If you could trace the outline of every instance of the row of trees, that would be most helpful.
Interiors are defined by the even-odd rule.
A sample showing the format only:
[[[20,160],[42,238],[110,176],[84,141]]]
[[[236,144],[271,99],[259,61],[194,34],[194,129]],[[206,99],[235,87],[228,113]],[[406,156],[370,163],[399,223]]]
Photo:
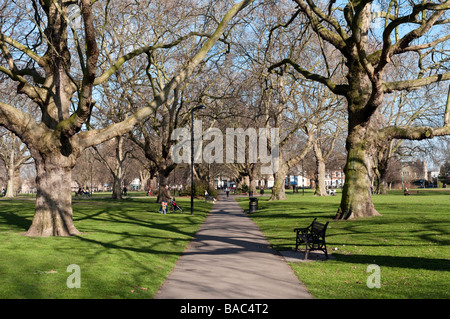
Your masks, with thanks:
[[[35,162],[37,173],[37,194],[35,215],[27,236],[63,236],[80,234],[73,223],[73,215],[71,201],[71,171],[84,149],[131,131],[137,124],[143,122],[160,107],[167,105],[173,100],[172,94],[183,87],[214,45],[222,36],[233,17],[251,2],[245,0],[233,6],[223,13],[225,8],[217,8],[218,20],[213,14],[200,15],[202,11],[209,8],[196,3],[179,2],[127,1],[119,2],[82,0],[77,2],[62,0],[56,1],[21,1],[17,3],[2,1],[1,6],[2,18],[0,40],[3,62],[0,71],[17,84],[18,93],[26,95],[39,108],[40,118],[36,119],[15,106],[0,101],[0,124],[18,136],[27,146]],[[149,105],[142,106],[129,117],[127,113],[122,120],[104,127],[92,128],[90,124],[92,112],[95,104],[94,87],[112,87],[119,81],[108,81],[119,74],[124,63],[145,55],[149,60],[160,51],[163,56],[181,43],[190,43],[185,52],[178,52],[180,64],[175,59],[172,74],[166,74],[169,79],[152,98]],[[75,3],[80,10],[82,25],[76,25],[70,18],[70,9]],[[178,22],[181,26],[178,32],[171,27]],[[189,30],[192,25],[202,25],[198,30]],[[156,21],[160,30],[152,25],[149,21]],[[151,16],[140,16],[142,12]],[[126,21],[126,25],[119,23]]]
[[[0,1],[0,46],[1,52],[0,79],[2,87],[15,86],[17,94],[32,102],[30,111],[1,97],[0,106],[0,124],[25,143],[36,165],[38,190],[35,217],[27,234],[31,236],[63,236],[80,234],[73,224],[70,192],[71,172],[84,150],[112,139],[119,145],[125,136],[133,140],[150,164],[149,171],[158,172],[161,186],[167,184],[167,178],[176,165],[169,153],[175,142],[171,139],[173,131],[190,123],[190,110],[200,104],[208,105],[207,111],[198,112],[207,126],[219,128],[280,128],[279,165],[271,200],[284,199],[284,176],[313,150],[317,158],[318,175],[323,174],[323,165],[338,136],[346,136],[346,180],[337,220],[378,215],[371,198],[370,187],[375,175],[382,181],[386,162],[391,158],[398,140],[420,140],[450,134],[450,107],[445,105],[442,83],[448,79],[449,1],[377,2],[378,16],[371,13],[376,1],[352,0],[344,2],[300,0],[246,0],[236,3],[232,1],[171,1],[48,0],[20,1]],[[259,163],[239,163],[238,171],[252,178]],[[117,161],[123,161],[123,152],[117,152]],[[111,167],[112,174],[122,174]]]
[[[138,178],[140,182],[140,190],[155,193],[157,185],[154,179],[156,172],[140,150],[132,141],[125,139],[113,139],[96,147],[85,150],[78,160],[72,171],[72,190],[76,191],[79,187],[93,191],[112,190],[114,199],[121,199],[123,195],[121,185],[130,188],[131,182]],[[378,180],[374,180],[374,191],[378,194],[385,193],[388,188],[405,186],[409,188],[420,181],[421,186],[450,185],[450,154],[448,150],[450,143],[444,141],[441,145],[429,145],[425,148],[402,146],[391,159],[383,176],[384,186]],[[5,131],[0,136],[0,189],[7,190],[5,197],[15,197],[19,191],[32,191],[36,188],[34,164],[23,143],[9,132]],[[341,145],[342,139],[329,141],[321,141],[321,147],[318,152],[311,150],[300,165],[290,170],[289,175],[303,175],[313,178],[312,183],[316,196],[327,196],[324,185],[325,176],[333,178],[332,172],[341,170],[345,163],[345,154]],[[238,188],[246,187],[248,191],[257,192],[256,180],[267,184],[270,176],[261,174],[258,169],[249,171],[254,165],[234,164],[213,165],[206,163],[201,163],[194,166],[194,180],[204,181],[204,187],[208,187],[210,194],[214,187],[214,179],[231,178],[236,181]],[[190,178],[189,166],[183,165],[178,165],[170,174],[168,183],[173,186],[182,186],[185,191],[189,192]],[[412,162],[407,159],[413,157],[428,157],[430,151],[436,162],[437,176],[430,179],[425,174],[423,161]],[[327,156],[317,157],[317,152]],[[205,193],[199,189],[195,191],[199,194]],[[333,145],[326,142],[333,142],[339,145]]]

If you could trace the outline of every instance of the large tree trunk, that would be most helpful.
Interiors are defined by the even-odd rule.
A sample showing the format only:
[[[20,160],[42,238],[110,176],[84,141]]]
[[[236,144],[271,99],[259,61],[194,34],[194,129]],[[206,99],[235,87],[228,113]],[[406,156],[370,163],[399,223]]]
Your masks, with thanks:
[[[250,183],[249,187],[249,191],[253,193],[254,194],[258,193],[257,192],[256,184],[256,180],[253,176],[253,179],[252,176],[249,176],[249,182],[250,180],[249,185]]]
[[[281,159],[280,161],[280,167],[278,171],[274,174],[274,185],[272,189],[272,193],[270,199],[270,201],[279,200],[286,200],[285,185],[285,179],[287,171],[287,169],[286,165],[281,164]]]
[[[387,191],[389,187],[387,181],[385,179],[381,178],[380,179],[378,182],[375,192],[377,194],[387,194]]]
[[[12,42],[12,46],[17,46],[12,52],[21,51],[34,61],[22,70],[18,69],[24,63],[14,64],[15,54],[10,54],[2,32],[2,57],[7,59],[10,69],[2,68],[1,73],[5,73],[18,84],[18,92],[25,94],[33,101],[39,105],[42,114],[40,119],[34,122],[33,117],[0,101],[0,125],[6,127],[20,137],[28,146],[36,162],[38,191],[36,203],[36,210],[32,225],[26,234],[30,236],[62,236],[77,235],[81,233],[74,227],[71,203],[71,173],[75,160],[86,147],[99,144],[115,136],[119,136],[128,132],[138,123],[152,114],[157,106],[165,102],[174,90],[183,86],[214,45],[222,36],[232,18],[252,1],[246,0],[234,5],[224,16],[217,28],[198,51],[180,70],[147,107],[141,109],[124,121],[99,130],[91,130],[80,133],[83,125],[88,123],[94,103],[92,96],[93,87],[106,81],[125,62],[140,54],[148,53],[152,47],[137,49],[121,57],[114,67],[103,73],[100,77],[96,77],[99,52],[96,42],[94,16],[91,9],[91,1],[85,0],[79,1],[84,27],[84,36],[80,50],[84,47],[86,51],[78,52],[81,59],[76,65],[84,64],[82,69],[70,75],[73,66],[68,41],[68,7],[75,1],[59,0],[57,1],[36,1],[36,14],[46,14],[38,20],[47,25],[44,30],[40,29],[40,35],[44,36],[47,50],[42,57],[32,49],[25,48],[17,41]],[[78,99],[78,104],[76,111],[72,113],[71,106]],[[37,43],[35,49],[42,53],[43,48]],[[73,146],[70,141],[74,136],[78,136]],[[28,81],[28,76],[35,78],[35,83]],[[34,65],[39,65],[39,70],[34,69]],[[77,76],[82,72],[82,80]],[[72,99],[77,91],[77,98]],[[16,17],[19,22],[21,17]]]
[[[373,204],[372,197],[370,189],[371,185],[370,172],[371,174],[371,162],[367,146],[370,141],[366,135],[366,128],[360,125],[358,125],[349,130],[346,147],[348,152],[346,165],[344,169],[346,181],[345,182],[340,206],[335,219],[354,219],[360,217],[367,217],[380,215],[376,210]]]
[[[118,175],[114,175],[113,184],[112,195],[112,199],[115,199],[120,200],[124,197],[122,196],[123,190],[123,180],[121,172],[120,171],[120,176]]]
[[[387,170],[387,165],[380,166],[380,162],[378,165],[379,167],[374,170],[375,172],[375,178],[377,182],[376,189],[373,191],[377,194],[387,194],[388,184],[386,180]]]
[[[256,184],[256,178],[257,180],[256,171],[257,167],[253,164],[249,164],[251,165],[249,168],[249,191],[253,193],[254,195],[257,193]]]
[[[73,220],[72,203],[71,180],[71,166],[63,165],[64,160],[61,155],[61,159],[45,160],[35,158],[37,173],[36,181],[37,185],[37,193],[35,213],[32,224],[26,233],[27,236],[38,236],[42,237],[55,236],[66,236],[79,235],[80,233],[74,225]]]

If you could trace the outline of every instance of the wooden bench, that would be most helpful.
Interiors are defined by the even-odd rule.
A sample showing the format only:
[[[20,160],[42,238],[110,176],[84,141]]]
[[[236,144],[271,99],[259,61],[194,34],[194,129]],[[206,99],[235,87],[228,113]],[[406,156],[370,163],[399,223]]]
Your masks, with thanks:
[[[298,246],[304,242],[306,250],[305,253],[305,258],[303,258],[308,260],[309,252],[315,250],[320,250],[324,252],[327,259],[328,259],[328,256],[325,239],[326,230],[329,222],[325,224],[317,222],[315,217],[312,223],[308,227],[304,228],[295,228],[294,230],[296,233],[296,250],[298,250]]]
[[[419,193],[418,189],[417,191],[405,190],[404,193],[405,196],[413,194],[419,194]]]

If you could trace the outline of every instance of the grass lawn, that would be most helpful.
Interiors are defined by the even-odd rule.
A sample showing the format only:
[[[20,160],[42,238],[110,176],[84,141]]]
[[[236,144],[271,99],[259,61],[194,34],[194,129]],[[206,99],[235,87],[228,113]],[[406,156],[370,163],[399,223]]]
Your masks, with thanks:
[[[73,203],[75,225],[83,234],[72,237],[29,238],[22,235],[30,226],[34,211],[34,200],[25,196],[14,200],[0,199],[0,299],[20,298],[39,299],[64,298],[73,299],[94,298],[103,299],[152,298],[209,212],[212,204],[197,200],[195,214],[191,217],[189,199],[177,198],[186,213],[163,215],[157,213],[159,206],[154,199],[130,193],[133,198],[117,201],[107,199],[104,194],[96,194],[92,199],[75,199]],[[405,196],[400,192],[374,196],[374,204],[382,216],[352,221],[333,221],[341,196],[317,198],[310,192],[294,194],[289,193],[286,201],[272,202],[260,197],[258,213],[250,214],[276,250],[292,250],[295,244],[293,228],[307,226],[316,217],[321,221],[331,221],[327,233],[327,245],[333,259],[304,263],[290,263],[291,267],[315,298],[355,298],[418,299],[422,298],[445,299],[450,298],[450,190],[423,190],[417,195]],[[371,263],[380,266],[381,288],[368,288],[366,283],[371,273],[366,270]],[[79,265],[81,277],[81,288],[68,288],[67,281],[73,272],[67,272],[69,265]],[[248,210],[248,198],[238,198],[243,208]]]
[[[314,197],[312,192],[308,190],[305,195],[288,193],[286,201],[269,202],[267,197],[259,197],[259,211],[250,215],[277,251],[295,249],[295,234],[292,228],[308,226],[316,216],[320,222],[330,221],[327,231],[327,247],[333,258],[327,261],[319,261],[304,263],[290,263],[291,267],[315,298],[373,299],[402,299],[421,298],[444,299],[450,298],[450,190],[441,190],[421,190],[418,195],[405,196],[399,191],[394,191],[386,195],[375,195],[373,199],[375,206],[382,216],[350,221],[333,221],[340,199],[340,193],[334,197]],[[381,287],[369,289],[367,285],[368,277],[375,273],[367,269],[372,263],[379,266]],[[248,198],[239,198],[243,209],[248,209]]]
[[[34,199],[25,197],[12,200],[0,199],[0,299],[19,298],[47,299],[56,298],[80,299],[87,298],[121,298],[152,298],[207,215],[212,205],[203,201],[196,201],[194,215],[190,216],[190,199],[177,198],[178,203],[186,212],[164,215],[157,213],[159,207],[154,198],[144,197],[127,198],[121,201],[107,199],[98,194],[90,199],[74,199],[73,205],[75,226],[83,235],[72,237],[31,238],[22,235],[31,224],[34,211]],[[68,288],[67,283],[68,278],[75,273],[68,267],[74,264],[79,266],[81,288]]]

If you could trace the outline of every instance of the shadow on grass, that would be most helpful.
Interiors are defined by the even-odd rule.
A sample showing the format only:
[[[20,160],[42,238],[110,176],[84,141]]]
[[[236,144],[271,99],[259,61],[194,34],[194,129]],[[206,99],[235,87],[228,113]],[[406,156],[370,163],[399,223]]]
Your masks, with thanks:
[[[351,263],[366,264],[376,264],[380,266],[416,269],[420,269],[436,271],[450,271],[449,261],[446,259],[437,259],[417,257],[394,256],[372,255],[348,255],[333,253],[333,255],[338,261]]]
[[[3,224],[16,227],[17,228],[24,231],[28,230],[32,223],[32,217],[31,215],[31,219],[16,213],[11,212],[7,211],[1,211],[0,214],[0,223]]]
[[[140,253],[160,255],[172,255],[179,256],[183,252],[171,252],[167,250],[161,249],[155,249],[151,247],[158,246],[167,241],[167,238],[152,236],[152,242],[147,246],[143,246],[138,242],[145,240],[145,236],[132,234],[128,232],[122,232],[118,233],[114,232],[102,231],[103,234],[114,235],[120,236],[121,237],[114,241],[108,241],[101,239],[88,238],[82,235],[76,237],[82,242],[86,242],[107,249],[111,249],[122,252],[127,252]],[[182,242],[186,242],[186,239],[178,239]],[[172,240],[172,244],[176,242],[176,240]],[[125,242],[129,242],[128,246]]]
[[[144,253],[168,253],[153,249],[149,246],[159,245],[164,241],[171,240],[174,244],[178,241],[187,242],[194,236],[196,229],[192,226],[199,222],[193,216],[177,213],[165,215],[161,215],[157,212],[160,205],[156,201],[145,199],[131,199],[121,201],[110,199],[96,199],[73,202],[73,219],[76,226],[83,233],[79,236],[73,236],[81,241],[88,242],[107,248]],[[8,205],[0,208],[0,231],[26,231],[31,226],[34,212],[34,203],[30,204],[20,200],[8,201]],[[209,209],[200,205],[199,211],[203,216]],[[148,241],[146,248],[143,242]]]

